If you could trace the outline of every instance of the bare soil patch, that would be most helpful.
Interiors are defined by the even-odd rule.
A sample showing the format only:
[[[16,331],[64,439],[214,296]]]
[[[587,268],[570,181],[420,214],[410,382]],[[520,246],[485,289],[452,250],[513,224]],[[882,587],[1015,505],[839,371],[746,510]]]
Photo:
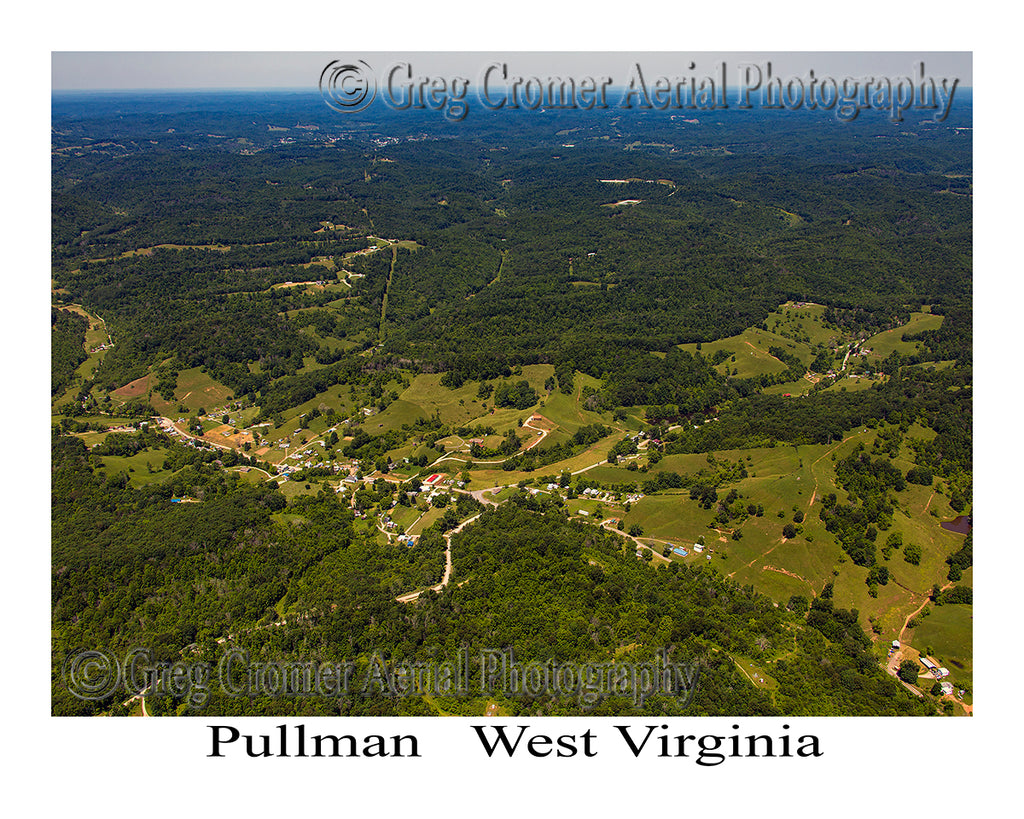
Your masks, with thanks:
[[[155,386],[156,378],[151,375],[147,375],[136,379],[111,392],[112,397],[128,400],[141,397],[147,395],[152,386]]]

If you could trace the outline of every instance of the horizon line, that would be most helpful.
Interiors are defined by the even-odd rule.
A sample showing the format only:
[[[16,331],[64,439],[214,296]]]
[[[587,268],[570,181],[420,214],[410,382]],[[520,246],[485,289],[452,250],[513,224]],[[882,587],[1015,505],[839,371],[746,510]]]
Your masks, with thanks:
[[[142,88],[91,88],[69,89],[51,89],[51,95],[62,94],[131,93],[218,93],[235,91],[240,92],[306,92],[320,95],[320,88],[313,86],[222,86],[210,87],[202,86],[200,87],[164,87]],[[958,78],[951,78],[957,81],[957,91],[972,91],[974,86],[961,84]],[[478,84],[469,84],[467,88],[475,89],[482,86]],[[625,85],[612,85],[608,88],[625,88]]]

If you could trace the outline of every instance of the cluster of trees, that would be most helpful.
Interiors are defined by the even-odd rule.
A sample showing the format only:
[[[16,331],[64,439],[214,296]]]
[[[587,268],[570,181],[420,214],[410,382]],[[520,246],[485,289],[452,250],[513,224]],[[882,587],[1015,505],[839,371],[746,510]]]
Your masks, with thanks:
[[[486,450],[480,445],[475,443],[470,446],[470,453],[472,457],[477,459],[486,457],[499,456],[507,457],[512,455],[517,452],[522,444],[522,440],[516,433],[515,429],[510,429],[506,433],[502,441],[497,448]]]
[[[846,504],[839,503],[833,492],[823,498],[820,516],[828,531],[835,536],[855,564],[863,566],[873,566],[876,559],[875,543],[880,529],[884,531],[891,526],[894,509],[893,499],[889,494],[889,490],[902,491],[907,487],[901,472],[886,459],[872,459],[861,444],[850,455],[835,463],[836,482],[847,491],[850,501]],[[909,546],[903,552],[906,559]]]
[[[368,462],[373,462],[401,444],[406,438],[406,434],[401,430],[390,430],[382,435],[372,436],[360,427],[355,430],[351,441],[347,442],[342,449],[343,454],[348,458]]]
[[[787,366],[786,380],[795,380],[801,377],[805,373],[806,368],[799,358],[784,348],[776,345],[769,346],[769,354],[781,361]]]
[[[934,477],[931,471],[925,467],[913,467],[906,473],[906,482],[929,487],[933,485]]]
[[[373,374],[363,374],[357,360],[347,359],[331,365],[278,379],[262,388],[258,395],[260,413],[256,419],[257,423],[271,419],[277,414],[308,401],[336,384],[369,384],[373,382]]]
[[[957,581],[961,579],[963,571],[973,566],[973,531],[967,533],[964,544],[958,550],[947,557],[946,562],[949,566],[948,579],[952,581]]]
[[[534,405],[539,399],[537,392],[527,381],[521,380],[514,383],[505,380],[495,388],[493,397],[495,406],[509,408],[526,409]]]
[[[878,592],[876,587],[887,585],[890,579],[890,572],[887,566],[875,565],[870,569],[865,581],[869,589],[869,593],[871,597],[877,597]]]
[[[672,349],[663,357],[636,354],[620,357],[618,367],[608,375],[607,395],[614,406],[647,405],[646,418],[650,424],[672,423],[682,417],[706,412],[729,395],[729,391],[722,377],[700,356],[694,356],[684,350]]]
[[[608,462],[613,464],[617,462],[619,458],[624,456],[638,453],[639,449],[637,441],[631,436],[627,436],[615,444],[608,453]]]
[[[964,604],[971,605],[973,602],[973,587],[967,586],[956,585],[951,588],[941,593],[936,600],[936,605],[951,604]]]
[[[402,327],[414,321],[430,316],[432,309],[456,299],[463,299],[485,287],[497,275],[501,260],[499,252],[488,243],[461,232],[449,231],[441,233],[419,234],[418,239],[424,246],[412,251],[402,248],[398,250],[387,307],[387,325]],[[390,262],[390,254],[377,253],[378,256],[386,256]]]

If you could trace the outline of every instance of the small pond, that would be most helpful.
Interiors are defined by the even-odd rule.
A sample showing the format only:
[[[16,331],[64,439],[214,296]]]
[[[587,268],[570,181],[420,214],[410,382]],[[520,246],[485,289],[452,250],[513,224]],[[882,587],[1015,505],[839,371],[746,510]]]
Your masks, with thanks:
[[[960,515],[953,520],[940,523],[942,528],[955,533],[965,535],[969,533],[972,527],[972,516]]]

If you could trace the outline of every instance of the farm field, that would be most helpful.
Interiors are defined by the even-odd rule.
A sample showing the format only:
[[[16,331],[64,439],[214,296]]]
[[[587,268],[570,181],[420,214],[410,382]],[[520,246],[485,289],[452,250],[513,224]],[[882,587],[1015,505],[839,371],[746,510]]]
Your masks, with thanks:
[[[512,484],[541,475],[557,475],[564,471],[581,472],[607,461],[607,452],[626,433],[616,433],[600,442],[591,446],[579,454],[567,459],[543,466],[533,473],[517,471],[507,472],[498,468],[486,467],[472,470],[473,489]]]
[[[847,341],[842,332],[835,326],[828,325],[824,315],[827,309],[821,304],[799,304],[792,302],[787,302],[767,317],[766,323],[770,332],[784,336],[788,341],[814,346],[823,345],[827,347],[834,347]]]
[[[583,405],[582,393],[584,388],[599,389],[601,385],[598,380],[577,371],[574,378],[575,387],[572,395],[567,395],[558,390],[555,391],[545,399],[542,414],[570,434],[574,434],[580,427],[595,423],[609,424],[609,417],[586,409]]]
[[[477,401],[478,382],[468,382],[455,390],[451,390],[439,384],[444,374],[419,374],[414,377],[409,387],[399,394],[399,400],[425,418],[438,413],[444,423],[451,424],[467,422],[481,412],[482,402]]]
[[[232,390],[217,381],[198,367],[180,371],[174,393],[175,402],[167,402],[154,392],[151,399],[155,409],[160,413],[178,415],[178,406],[184,406],[191,412],[198,412],[201,408],[210,411],[222,406],[233,397]]]
[[[842,392],[855,392],[869,389],[874,385],[883,381],[885,376],[878,376],[871,378],[855,375],[848,375],[837,380],[836,382],[825,388],[825,391]]]
[[[764,388],[763,393],[767,395],[788,395],[794,397],[804,396],[810,393],[814,386],[814,383],[806,378],[798,379],[800,380],[776,384]]]
[[[787,365],[770,352],[770,347],[778,347],[797,357],[808,367],[816,354],[815,350],[822,348],[830,349],[849,341],[838,329],[827,325],[823,316],[825,309],[821,304],[798,307],[792,303],[787,303],[768,315],[762,326],[749,328],[737,335],[711,342],[683,344],[678,346],[692,354],[699,353],[707,359],[713,359],[716,353],[727,352],[731,356],[715,366],[719,372],[741,378],[785,372]]]
[[[290,501],[302,496],[315,496],[320,490],[321,484],[317,481],[312,481],[308,482],[287,480],[280,484],[280,491],[285,498]]]
[[[264,483],[272,479],[260,469],[244,467],[237,467],[230,469],[233,473],[238,475],[240,480],[244,483],[256,485]]]
[[[413,521],[407,529],[407,534],[418,536],[443,516],[445,510],[432,507],[425,512],[419,515],[417,519]]]
[[[388,513],[393,522],[396,524],[396,534],[399,528],[408,533],[410,528],[424,513],[414,505],[408,507],[399,505],[392,508]]]

